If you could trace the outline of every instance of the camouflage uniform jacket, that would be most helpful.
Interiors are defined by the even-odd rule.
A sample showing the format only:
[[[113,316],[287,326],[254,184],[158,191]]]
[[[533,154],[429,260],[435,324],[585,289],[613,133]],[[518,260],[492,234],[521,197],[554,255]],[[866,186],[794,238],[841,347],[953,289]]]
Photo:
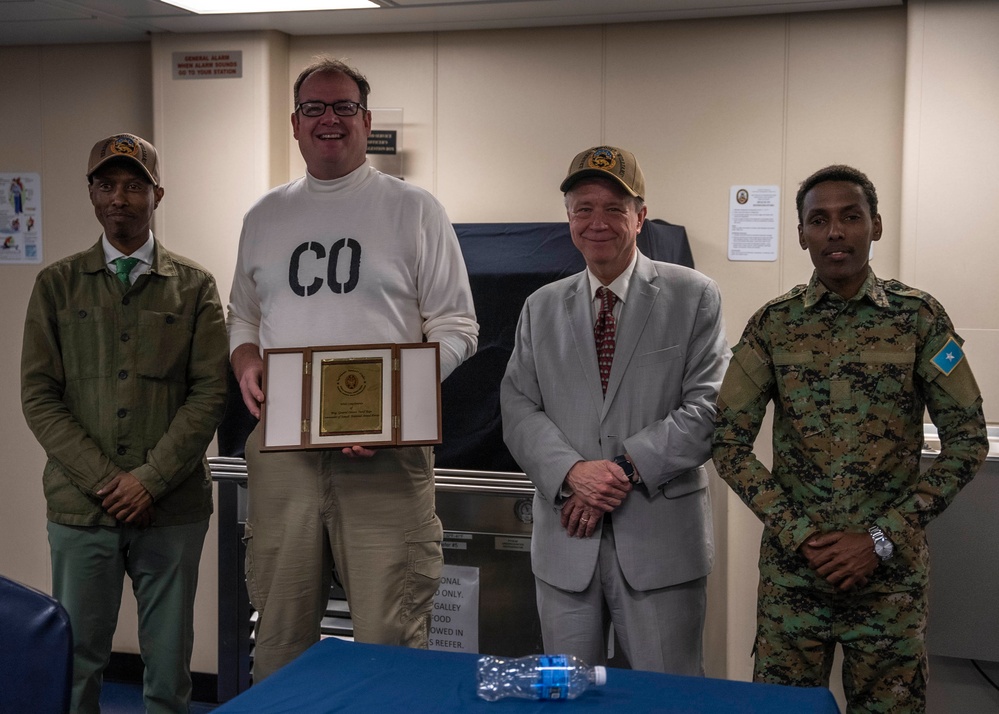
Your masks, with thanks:
[[[877,524],[896,545],[896,556],[880,565],[866,587],[869,592],[886,592],[925,587],[929,575],[925,527],[974,476],[989,449],[980,393],[945,310],[932,296],[893,280],[881,281],[871,272],[858,295],[847,301],[825,287],[813,273],[811,281],[768,303],[752,317],[737,347],[720,391],[713,455],[718,472],[764,523],[759,576],[780,586],[835,590],[810,568],[797,550],[813,534],[832,531],[863,531]],[[769,401],[775,401],[772,472],[767,470],[752,451]],[[942,451],[927,471],[920,473],[924,407],[940,432]]]

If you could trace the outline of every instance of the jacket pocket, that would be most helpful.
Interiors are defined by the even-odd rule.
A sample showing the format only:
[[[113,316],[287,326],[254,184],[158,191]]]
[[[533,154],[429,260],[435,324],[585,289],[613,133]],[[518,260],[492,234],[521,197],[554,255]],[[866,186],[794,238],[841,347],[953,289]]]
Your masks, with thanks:
[[[772,358],[777,379],[778,390],[784,412],[802,436],[810,436],[824,431],[823,416],[816,403],[814,395],[814,385],[820,383],[824,378],[817,368],[815,357],[811,351],[775,351]]]
[[[890,425],[897,423],[897,414],[912,410],[912,400],[915,393],[914,382],[915,363],[913,351],[888,352],[884,351],[869,351],[861,353],[850,360],[855,394],[851,395],[856,415],[858,428],[875,436],[897,438],[896,434],[886,433]]]
[[[139,317],[138,329],[140,342],[137,369],[142,376],[173,381],[183,381],[186,377],[193,336],[193,317],[177,313],[149,311],[142,311]]]
[[[67,381],[98,378],[109,374],[114,361],[113,346],[116,344],[112,336],[115,328],[114,316],[111,310],[98,306],[87,306],[60,310],[57,314],[57,319],[64,373]]]
[[[633,358],[631,366],[634,367],[657,364],[682,357],[683,353],[678,344],[673,346],[637,355]]]

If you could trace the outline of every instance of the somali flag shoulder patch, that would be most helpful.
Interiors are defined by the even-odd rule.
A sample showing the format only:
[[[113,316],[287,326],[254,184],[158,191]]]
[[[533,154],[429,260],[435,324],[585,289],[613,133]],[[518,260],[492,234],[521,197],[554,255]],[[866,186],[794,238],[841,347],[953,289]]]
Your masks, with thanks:
[[[957,366],[964,358],[964,352],[952,335],[941,350],[932,358],[931,362],[944,376],[949,376]]]

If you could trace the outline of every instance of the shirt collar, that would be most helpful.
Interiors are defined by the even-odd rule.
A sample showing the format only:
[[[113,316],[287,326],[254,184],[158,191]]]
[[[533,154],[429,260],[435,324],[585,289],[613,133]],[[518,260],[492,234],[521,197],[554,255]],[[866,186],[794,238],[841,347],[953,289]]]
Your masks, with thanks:
[[[852,297],[849,301],[858,301],[866,297],[876,306],[883,308],[888,307],[888,300],[881,282],[877,279],[873,270],[869,268],[867,277],[856,295]],[[831,299],[842,299],[835,293],[827,288],[818,277],[817,272],[814,270],[804,295],[804,307],[810,309],[816,305],[827,296]]]
[[[309,191],[316,193],[325,194],[348,191],[364,182],[373,170],[366,159],[359,167],[347,174],[337,179],[326,180],[318,179],[307,171],[305,176],[306,186]]]
[[[618,301],[623,303],[637,262],[638,252],[637,247],[631,261],[622,273],[606,287],[617,297]],[[589,284],[591,299],[596,299],[596,292],[599,287],[604,287],[598,278],[587,267],[586,272]]]
[[[132,253],[129,257],[137,258],[144,265],[151,266],[154,253],[154,237],[152,231],[149,231],[149,238],[143,245]],[[105,263],[114,271],[114,261],[121,257],[125,257],[123,253],[110,244],[105,234],[102,234],[101,241],[104,253]]]

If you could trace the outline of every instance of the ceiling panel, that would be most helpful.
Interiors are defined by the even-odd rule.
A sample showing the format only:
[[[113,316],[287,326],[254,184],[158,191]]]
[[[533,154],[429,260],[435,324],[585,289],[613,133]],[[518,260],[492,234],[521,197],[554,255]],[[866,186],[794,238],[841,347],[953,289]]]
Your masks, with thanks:
[[[158,0],[0,0],[0,45],[22,45],[148,41],[151,33],[165,32],[182,33],[276,30],[293,35],[314,35],[490,29],[654,21],[902,5],[904,0],[461,0],[374,0],[384,6],[378,9],[284,13],[264,13],[199,16]]]

